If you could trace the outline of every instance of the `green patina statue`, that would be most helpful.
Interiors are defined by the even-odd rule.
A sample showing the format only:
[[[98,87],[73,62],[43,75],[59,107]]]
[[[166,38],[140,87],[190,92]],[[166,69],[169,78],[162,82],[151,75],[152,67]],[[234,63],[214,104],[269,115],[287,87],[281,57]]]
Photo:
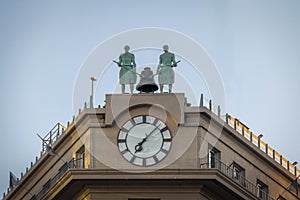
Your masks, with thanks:
[[[169,93],[173,92],[172,91],[172,86],[174,83],[174,78],[175,80],[174,74],[173,67],[176,67],[178,62],[175,61],[175,56],[173,53],[169,52],[169,48],[168,45],[164,45],[163,47],[164,53],[160,55],[159,60],[159,64],[157,69],[158,79],[160,87],[160,91],[162,94],[164,85],[169,85]]]
[[[135,58],[134,54],[133,54],[129,52],[130,48],[127,44],[124,48],[125,49],[125,53],[121,54],[119,57],[119,62],[115,62],[117,63],[119,67],[121,67],[119,74],[119,83],[121,84],[121,88],[123,95],[125,92],[125,85],[128,84],[130,85],[130,92],[133,93],[134,85],[136,82],[137,77],[136,72],[136,67]]]

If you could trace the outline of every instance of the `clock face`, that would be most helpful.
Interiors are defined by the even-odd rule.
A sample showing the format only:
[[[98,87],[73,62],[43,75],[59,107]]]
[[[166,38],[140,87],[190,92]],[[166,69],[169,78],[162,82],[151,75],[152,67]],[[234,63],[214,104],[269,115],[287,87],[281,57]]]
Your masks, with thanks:
[[[162,121],[157,118],[150,116],[143,115],[135,117],[127,121],[123,126],[119,132],[118,139],[118,147],[122,155],[126,160],[135,165],[142,166],[148,166],[156,164],[162,160],[166,157],[171,147],[172,138],[170,132],[168,128]]]

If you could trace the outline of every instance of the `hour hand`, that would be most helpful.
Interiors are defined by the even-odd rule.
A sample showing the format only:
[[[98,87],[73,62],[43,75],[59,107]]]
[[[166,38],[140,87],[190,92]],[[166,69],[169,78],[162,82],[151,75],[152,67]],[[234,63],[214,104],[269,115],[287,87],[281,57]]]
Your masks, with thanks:
[[[146,138],[150,135],[144,134],[146,135],[144,139],[143,137],[143,140],[136,145],[135,148],[135,153],[139,152],[143,150],[143,146],[142,148],[143,143],[148,139]]]
[[[142,145],[140,143],[136,145],[135,148],[135,153],[142,151],[143,149]]]

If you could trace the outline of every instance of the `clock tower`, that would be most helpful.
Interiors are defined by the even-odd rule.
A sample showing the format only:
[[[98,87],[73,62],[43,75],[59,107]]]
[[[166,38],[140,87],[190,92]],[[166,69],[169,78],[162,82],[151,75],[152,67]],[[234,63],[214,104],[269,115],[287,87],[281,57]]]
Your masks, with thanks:
[[[197,155],[187,150],[191,147],[197,148],[196,134],[197,136],[198,126],[186,126],[184,119],[184,113],[186,109],[186,104],[184,94],[180,93],[173,94],[136,94],[132,95],[120,94],[106,95],[106,99],[105,112],[103,116],[96,115],[98,127],[90,128],[91,139],[89,152],[93,155],[93,163],[90,164],[97,167],[102,167],[107,166],[117,170],[134,172],[147,171],[147,172],[154,171],[158,169],[175,168],[190,168],[197,167]]]

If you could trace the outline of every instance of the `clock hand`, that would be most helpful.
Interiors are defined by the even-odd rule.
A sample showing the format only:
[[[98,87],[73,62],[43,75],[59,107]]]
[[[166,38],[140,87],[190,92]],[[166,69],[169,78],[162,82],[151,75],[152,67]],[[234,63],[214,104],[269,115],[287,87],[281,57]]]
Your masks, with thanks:
[[[156,126],[148,135],[146,133],[146,138],[147,138],[154,133],[157,128]]]
[[[144,137],[142,141],[138,143],[135,147],[135,153],[139,152],[143,150],[143,146],[142,148],[143,143],[147,140],[148,137],[154,133],[157,128],[156,126],[148,135],[147,133],[145,139]]]
[[[142,151],[143,148],[142,145],[146,140],[147,139],[147,135],[144,139],[135,146],[135,153]]]

